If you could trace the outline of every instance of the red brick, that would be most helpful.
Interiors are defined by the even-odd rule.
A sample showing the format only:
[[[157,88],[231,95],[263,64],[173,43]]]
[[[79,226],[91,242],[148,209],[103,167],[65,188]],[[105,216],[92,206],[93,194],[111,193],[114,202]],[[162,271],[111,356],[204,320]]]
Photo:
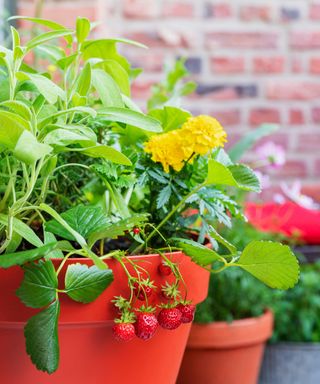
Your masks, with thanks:
[[[209,49],[224,48],[248,49],[252,48],[257,49],[262,49],[277,48],[278,42],[278,34],[271,32],[244,32],[240,31],[236,32],[231,32],[211,32],[206,35],[206,44]]]
[[[264,123],[280,123],[281,119],[279,110],[274,108],[259,108],[251,110],[249,118],[249,122],[251,126],[257,126]]]
[[[221,74],[226,73],[240,73],[244,72],[245,66],[245,64],[244,57],[213,57],[210,61],[210,65],[212,73],[217,73]]]
[[[284,63],[285,61],[283,57],[257,57],[253,59],[253,71],[256,73],[282,73],[284,69]]]
[[[128,18],[141,19],[150,19],[157,17],[159,13],[158,12],[157,1],[155,0],[147,0],[149,1],[141,0],[123,0],[123,12],[124,16]]]
[[[192,3],[187,3],[182,1],[174,2],[170,1],[166,1],[163,5],[163,10],[162,12],[165,17],[181,17],[186,18],[195,16],[194,15],[194,7]]]
[[[210,115],[217,119],[223,126],[230,126],[239,125],[241,122],[241,113],[239,109],[231,109],[229,110],[216,110],[211,112]]]
[[[292,125],[301,125],[305,123],[305,118],[304,113],[302,110],[298,109],[291,109],[289,112],[289,123]]]
[[[233,14],[231,6],[227,4],[221,3],[213,4],[207,3],[209,4],[206,4],[205,12],[205,16],[207,17],[211,17],[219,19],[223,19],[230,18]]]
[[[309,65],[309,69],[310,73],[315,74],[319,74],[320,72],[320,57],[314,57],[310,59]]]
[[[307,166],[305,162],[301,160],[287,160],[285,164],[282,168],[277,169],[275,174],[273,175],[277,178],[279,178],[283,179],[283,177],[290,178],[302,178],[307,176]]]
[[[308,133],[303,134],[300,134],[298,138],[298,145],[297,149],[301,152],[319,151],[320,145],[320,134],[312,133]]]
[[[247,21],[265,21],[263,22],[271,21],[272,17],[272,10],[270,6],[262,6],[256,5],[258,6],[242,6],[240,10],[240,16],[242,20]]]
[[[282,82],[276,81],[270,82],[267,87],[267,98],[275,100],[309,100],[320,99],[320,83],[317,83],[309,81],[283,81]]]
[[[43,18],[52,20],[62,24],[67,27],[72,28],[75,26],[75,21],[79,14],[83,17],[86,17],[92,21],[96,21],[99,19],[100,15],[97,14],[97,9],[96,5],[93,0],[90,5],[85,4],[81,3],[76,5],[72,3],[60,4],[50,2],[46,4],[43,9],[41,17]],[[35,2],[27,3],[23,2],[18,4],[17,14],[25,16],[30,16],[34,17],[35,9]],[[19,27],[25,29],[30,28],[31,23],[20,19],[19,23]],[[76,12],[74,11],[76,6]]]
[[[320,3],[314,3],[316,4],[311,4],[310,7],[309,16],[311,20],[320,20]]]
[[[320,107],[315,107],[314,108],[313,107],[311,111],[312,119],[313,123],[320,123]]]
[[[295,49],[303,50],[316,49],[320,48],[320,31],[306,32],[300,31],[296,31],[291,33],[290,38],[290,46]]]
[[[173,29],[164,28],[158,31],[139,31],[126,34],[126,37],[142,43],[149,47],[158,48],[181,47],[190,47],[190,41],[185,35],[182,31],[173,30]]]

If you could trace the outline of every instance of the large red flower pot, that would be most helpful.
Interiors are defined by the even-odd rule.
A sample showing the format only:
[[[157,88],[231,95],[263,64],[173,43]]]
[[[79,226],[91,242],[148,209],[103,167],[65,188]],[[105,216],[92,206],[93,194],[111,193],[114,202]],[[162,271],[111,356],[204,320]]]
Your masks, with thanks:
[[[110,302],[115,295],[127,296],[129,292],[127,279],[119,263],[111,259],[107,264],[114,271],[115,280],[96,301],[90,304],[81,304],[71,301],[66,295],[61,295],[61,311],[59,325],[60,357],[60,365],[57,371],[51,375],[39,371],[34,367],[25,351],[25,344],[23,329],[27,319],[35,313],[32,309],[25,307],[14,294],[23,277],[23,270],[18,267],[0,271],[0,383],[7,384],[106,384],[138,383],[171,384],[175,383],[192,324],[185,324],[173,331],[159,329],[154,337],[148,341],[137,339],[127,343],[116,342],[112,335],[113,319],[118,315]],[[197,304],[206,298],[210,273],[191,262],[190,258],[179,252],[174,252],[171,257],[179,266],[188,290],[188,298]],[[163,277],[158,272],[158,266],[161,260],[160,255],[134,256],[149,273],[152,280],[159,287],[172,277]],[[85,259],[72,259],[67,261],[66,266],[71,263],[79,262],[91,265],[92,261]],[[155,294],[151,300],[152,305],[160,302],[160,296]],[[55,260],[56,266],[61,261]],[[59,277],[63,279],[63,272]]]
[[[177,382],[179,384],[192,384],[196,383],[207,384],[256,384],[258,379],[262,359],[266,340],[271,337],[273,326],[273,317],[271,312],[267,311],[266,313],[259,317],[233,321],[232,323],[218,322],[207,324],[193,324],[189,339]]]

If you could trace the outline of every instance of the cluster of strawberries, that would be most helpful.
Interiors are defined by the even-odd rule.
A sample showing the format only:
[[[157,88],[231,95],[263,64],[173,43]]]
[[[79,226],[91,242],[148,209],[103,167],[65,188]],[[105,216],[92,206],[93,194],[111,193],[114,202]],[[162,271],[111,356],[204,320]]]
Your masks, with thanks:
[[[121,316],[118,320],[117,318],[113,327],[113,334],[116,340],[121,341],[129,341],[136,337],[145,340],[152,338],[159,326],[167,330],[174,330],[184,323],[189,323],[193,321],[195,308],[189,301],[178,300],[179,294],[178,286],[179,282],[177,281],[173,284],[166,284],[162,289],[162,297],[173,302],[160,305],[160,310],[157,316],[156,316],[154,307],[144,305],[140,307],[136,314],[132,311],[131,302],[120,296],[115,298],[114,303],[116,307],[120,310]],[[137,299],[141,301],[146,301],[151,295],[156,287],[153,284],[148,278],[139,282],[134,282],[133,287],[133,291]],[[172,267],[165,263],[161,263],[158,268],[160,274],[167,276],[172,273]]]

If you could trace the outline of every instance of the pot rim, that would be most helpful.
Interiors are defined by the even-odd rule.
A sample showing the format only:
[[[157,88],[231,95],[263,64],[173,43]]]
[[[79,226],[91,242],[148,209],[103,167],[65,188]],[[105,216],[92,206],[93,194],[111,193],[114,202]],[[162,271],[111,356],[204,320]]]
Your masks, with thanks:
[[[204,327],[217,327],[215,328],[222,327],[240,327],[252,324],[255,324],[260,321],[264,318],[268,316],[273,316],[273,313],[271,309],[267,308],[261,315],[257,316],[248,317],[241,319],[237,319],[230,322],[224,321],[216,321],[209,323],[199,323],[195,322],[194,325]]]
[[[202,324],[194,323],[190,335],[188,343],[188,348],[217,349],[228,349],[263,343],[264,343],[271,337],[273,328],[273,314],[271,310],[267,309],[261,316],[232,321],[232,323],[222,322],[215,322],[207,324]]]
[[[127,258],[134,259],[139,259],[149,257],[158,257],[161,255],[158,253],[149,253],[151,254],[146,254],[132,255],[126,256]],[[71,257],[73,258],[68,258],[67,262],[70,261],[75,262],[79,262],[79,263],[83,262],[94,261],[90,258],[86,257]],[[189,256],[182,251],[175,251],[171,252],[164,252],[165,255],[169,255],[176,256],[182,255]],[[50,258],[51,261],[58,262],[64,260],[64,258]],[[112,257],[108,258],[102,259],[102,261],[109,262],[114,259]]]

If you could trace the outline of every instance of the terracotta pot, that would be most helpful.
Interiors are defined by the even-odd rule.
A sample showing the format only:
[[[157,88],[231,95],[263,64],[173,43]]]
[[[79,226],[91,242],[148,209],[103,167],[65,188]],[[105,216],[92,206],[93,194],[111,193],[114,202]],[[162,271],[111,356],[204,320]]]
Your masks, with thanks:
[[[217,322],[209,324],[193,324],[177,382],[179,384],[192,384],[196,383],[207,384],[253,384],[257,383],[262,358],[266,341],[272,335],[273,323],[273,316],[270,311],[266,311],[262,316],[255,318],[250,318],[241,320],[237,320],[231,323],[221,322]]]
[[[61,295],[61,311],[59,325],[60,355],[60,365],[57,371],[51,375],[37,371],[26,354],[23,328],[27,319],[36,312],[25,307],[14,294],[20,284],[23,274],[22,269],[18,267],[0,271],[0,358],[0,383],[21,384],[58,384],[107,383],[112,384],[133,383],[174,384],[177,376],[190,330],[191,324],[182,325],[175,331],[158,330],[153,339],[146,341],[136,339],[128,343],[120,343],[115,341],[112,335],[113,320],[117,314],[110,300],[116,295],[128,296],[129,290],[126,277],[120,265],[112,259],[107,263],[114,273],[115,280],[96,301],[90,304],[82,304],[72,301],[65,295]],[[191,262],[190,258],[179,252],[175,252],[171,258],[180,265],[180,269],[188,288],[188,297],[197,304],[206,298],[210,273]],[[151,279],[159,286],[173,278],[160,276],[157,269],[161,259],[159,255],[132,257],[149,271]],[[71,259],[65,264],[79,262],[91,265],[92,261],[85,259]],[[152,304],[159,303],[160,294],[155,294],[151,300]],[[57,266],[61,261],[54,260]],[[58,277],[63,278],[63,273]]]

